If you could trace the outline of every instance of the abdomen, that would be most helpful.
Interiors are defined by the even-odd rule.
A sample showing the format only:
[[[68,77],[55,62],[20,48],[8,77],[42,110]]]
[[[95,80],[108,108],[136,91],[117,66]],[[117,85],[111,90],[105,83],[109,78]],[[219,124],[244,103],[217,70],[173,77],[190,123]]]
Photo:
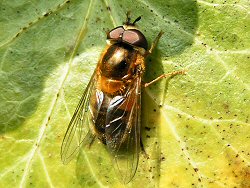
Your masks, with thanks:
[[[133,84],[133,80],[135,76],[136,68],[135,64],[138,56],[138,52],[133,49],[133,47],[123,43],[118,43],[110,46],[106,51],[98,64],[97,71],[97,87],[96,91],[92,93],[90,106],[92,113],[92,120],[95,133],[102,142],[106,144],[107,137],[112,133],[115,138],[111,139],[121,139],[120,137],[123,135],[126,128],[128,116],[127,115],[130,110],[132,105],[136,99],[136,96],[133,96],[134,99],[129,100],[124,103],[126,98],[126,94],[134,83]],[[112,127],[109,127],[109,133],[107,133],[106,127],[112,125]]]

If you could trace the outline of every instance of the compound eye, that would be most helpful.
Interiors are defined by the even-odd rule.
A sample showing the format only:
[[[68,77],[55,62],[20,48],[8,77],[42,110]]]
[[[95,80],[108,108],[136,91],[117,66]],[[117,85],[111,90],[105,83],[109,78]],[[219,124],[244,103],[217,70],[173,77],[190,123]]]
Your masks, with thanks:
[[[124,31],[124,30],[123,26],[118,26],[120,27],[117,27],[113,29],[108,33],[107,38],[108,39],[119,39],[122,35]]]
[[[147,41],[144,35],[138,30],[134,29],[131,29],[129,30],[124,31],[123,36],[123,41],[128,43],[137,47],[141,47],[145,49],[146,51],[148,47],[148,45]]]

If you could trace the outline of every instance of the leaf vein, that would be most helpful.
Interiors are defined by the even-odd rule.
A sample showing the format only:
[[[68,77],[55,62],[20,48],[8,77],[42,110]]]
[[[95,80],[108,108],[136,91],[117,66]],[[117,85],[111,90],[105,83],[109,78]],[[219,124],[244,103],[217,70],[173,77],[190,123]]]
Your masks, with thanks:
[[[50,117],[52,114],[56,105],[58,99],[58,95],[62,89],[68,75],[70,71],[71,65],[73,61],[73,58],[75,54],[81,40],[83,36],[83,34],[86,28],[86,23],[89,17],[91,6],[92,8],[93,0],[91,0],[87,11],[86,16],[83,22],[83,25],[76,40],[75,45],[73,50],[69,61],[66,65],[65,70],[62,77],[61,82],[59,85],[59,87],[58,91],[52,101],[51,105],[49,109],[46,117],[39,131],[40,132],[38,138],[36,142],[29,153],[30,153],[24,172],[20,183],[20,187],[23,187],[25,182],[25,180],[28,174],[32,160],[40,143],[45,132],[47,126],[49,122]]]
[[[90,163],[90,162],[87,155],[84,151],[83,149],[82,152],[84,156],[86,162],[90,171],[93,176],[93,177],[96,181],[99,186],[100,187],[105,188],[108,186],[104,186],[102,183],[102,182],[99,181],[95,174],[91,164]]]
[[[15,40],[19,35],[25,32],[33,26],[38,23],[45,18],[46,18],[45,14],[51,15],[49,14],[54,13],[58,11],[62,8],[67,4],[68,0],[66,0],[61,4],[60,4],[55,7],[51,9],[53,10],[47,10],[49,11],[39,17],[38,16],[35,20],[31,21],[24,26],[20,28],[20,30],[15,34],[11,37],[5,42],[1,44],[0,43],[0,48],[5,46],[9,44]]]
[[[244,10],[248,11],[247,8],[247,6],[237,4],[227,3],[220,4],[218,3],[213,3],[207,2],[203,0],[197,0],[198,3],[203,4],[209,6],[217,7],[218,6],[228,6],[237,7]]]
[[[176,130],[174,125],[170,119],[170,118],[167,117],[165,113],[160,110],[164,117],[173,135],[180,145],[180,147],[185,156],[188,160],[193,168],[194,169],[198,169],[198,166],[195,161],[194,161],[186,148],[186,145],[184,141],[182,141],[181,137],[179,135]],[[201,180],[197,182],[201,183],[202,182],[202,178],[205,177],[205,176],[198,171],[195,171],[198,176],[198,178]]]
[[[42,163],[43,168],[46,176],[46,178],[50,187],[53,188],[54,187],[49,175],[46,165],[46,164],[42,155],[39,149],[39,153],[38,151],[39,155],[39,157]]]
[[[180,26],[180,25],[169,18],[166,18],[166,15],[163,19],[160,15],[160,13],[158,13],[158,11],[150,4],[147,2],[146,4],[145,0],[144,1],[142,0],[136,0],[147,6],[151,8],[152,9],[154,14],[158,16],[160,17],[158,18],[160,18],[168,22],[168,23],[179,31],[183,33],[192,38],[194,37],[194,34],[191,33],[182,28],[182,26]]]
[[[117,24],[114,18],[111,13],[111,11],[109,11],[109,14],[114,27],[118,26],[117,25]],[[108,7],[110,7],[107,1],[108,0],[104,0],[105,5]]]

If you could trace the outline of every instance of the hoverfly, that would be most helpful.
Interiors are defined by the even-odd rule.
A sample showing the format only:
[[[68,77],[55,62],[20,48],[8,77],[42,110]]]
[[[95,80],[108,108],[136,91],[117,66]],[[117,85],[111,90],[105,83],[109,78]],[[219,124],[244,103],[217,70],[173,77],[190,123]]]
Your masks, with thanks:
[[[142,84],[141,80],[145,69],[145,59],[153,50],[162,34],[162,32],[160,32],[148,51],[148,42],[143,34],[135,25],[141,18],[140,16],[131,24],[129,15],[127,13],[127,19],[124,25],[116,27],[107,33],[107,40],[108,44],[102,55],[92,76],[82,96],[68,127],[63,140],[61,148],[61,158],[64,164],[67,164],[79,151],[84,146],[89,145],[97,137],[107,148],[115,162],[115,168],[120,174],[123,183],[127,183],[131,181],[135,174],[137,169],[141,145],[140,136],[141,118],[140,114],[141,110],[141,90]],[[163,75],[144,85],[147,86],[164,77],[179,74],[183,74],[183,71],[179,71]]]

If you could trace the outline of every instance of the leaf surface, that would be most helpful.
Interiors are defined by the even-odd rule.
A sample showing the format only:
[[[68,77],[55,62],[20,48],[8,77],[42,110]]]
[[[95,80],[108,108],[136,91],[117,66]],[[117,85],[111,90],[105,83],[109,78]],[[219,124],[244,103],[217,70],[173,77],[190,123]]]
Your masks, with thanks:
[[[85,1],[76,0],[66,1],[61,0],[35,1],[21,0],[17,1],[0,1],[0,144],[0,187],[200,187],[250,187],[250,136],[249,111],[250,33],[249,0],[196,0],[171,0],[167,1],[161,0],[151,1],[147,0],[121,1],[107,0],[99,1],[95,0]],[[147,59],[147,68],[144,78],[145,83],[162,74],[178,70],[186,70],[187,74],[165,79],[143,90],[142,115],[142,139],[148,158],[141,152],[137,173],[133,181],[126,185],[120,184],[119,177],[113,170],[104,146],[97,141],[87,150],[82,150],[78,158],[64,166],[60,160],[60,146],[69,121],[98,61],[100,55],[106,44],[106,32],[124,22],[127,11],[131,11],[133,19],[143,16],[138,25],[150,44],[161,30],[164,34],[152,56]]]

